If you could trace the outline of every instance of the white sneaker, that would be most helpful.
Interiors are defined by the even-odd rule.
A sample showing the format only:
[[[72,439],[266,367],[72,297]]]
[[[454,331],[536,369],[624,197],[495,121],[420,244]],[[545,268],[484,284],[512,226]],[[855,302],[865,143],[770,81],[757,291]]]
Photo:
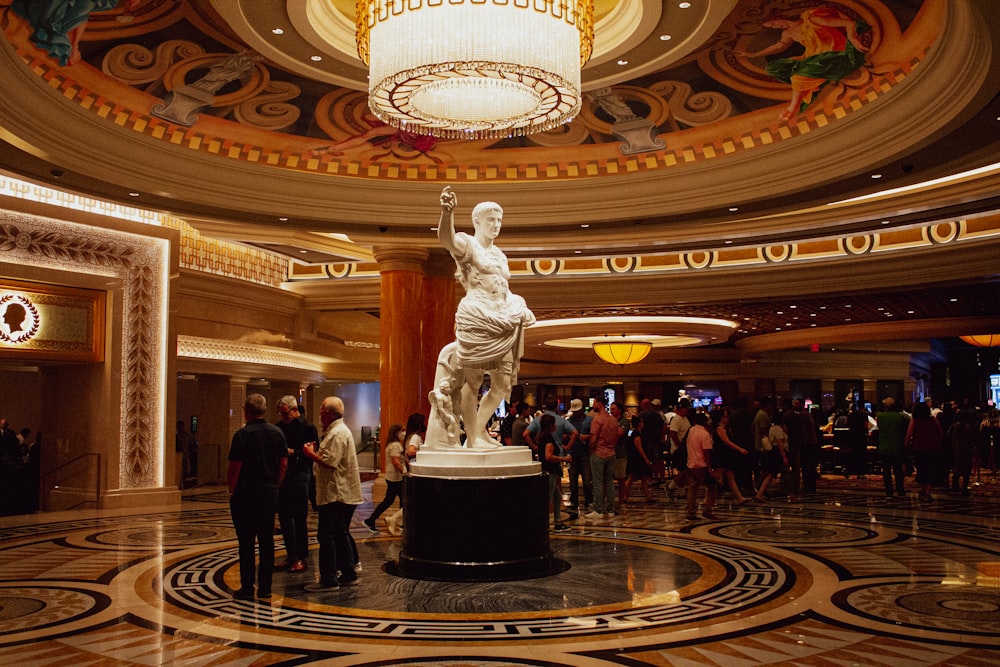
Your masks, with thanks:
[[[602,514],[595,511],[592,511],[583,516],[586,520],[597,520],[605,518]]]

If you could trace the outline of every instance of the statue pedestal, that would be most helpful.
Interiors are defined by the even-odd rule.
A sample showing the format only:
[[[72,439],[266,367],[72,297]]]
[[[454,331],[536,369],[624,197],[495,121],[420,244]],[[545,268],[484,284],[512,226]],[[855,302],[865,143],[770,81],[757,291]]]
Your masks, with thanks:
[[[530,450],[521,447],[490,450],[421,450],[403,482],[403,501],[404,515],[402,548],[398,563],[399,573],[412,578],[454,581],[495,581],[524,579],[545,576],[552,572],[553,561],[549,543],[548,514],[548,477],[540,472],[540,464],[531,460]]]

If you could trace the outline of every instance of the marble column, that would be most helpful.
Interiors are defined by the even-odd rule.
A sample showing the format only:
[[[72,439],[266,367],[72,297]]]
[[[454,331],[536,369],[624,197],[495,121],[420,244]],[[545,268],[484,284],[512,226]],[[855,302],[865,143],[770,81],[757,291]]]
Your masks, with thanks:
[[[445,251],[431,251],[425,264],[425,274],[422,281],[421,340],[421,396],[426,397],[433,387],[437,356],[443,347],[454,340],[455,335],[454,330],[456,307],[455,296],[457,282],[455,278],[456,265],[450,254]]]
[[[415,412],[428,413],[425,399],[421,391],[421,323],[423,318],[422,289],[424,263],[428,256],[427,248],[375,246],[374,255],[379,264],[381,277],[380,300],[380,422],[384,427],[396,422],[405,424],[408,415]]]

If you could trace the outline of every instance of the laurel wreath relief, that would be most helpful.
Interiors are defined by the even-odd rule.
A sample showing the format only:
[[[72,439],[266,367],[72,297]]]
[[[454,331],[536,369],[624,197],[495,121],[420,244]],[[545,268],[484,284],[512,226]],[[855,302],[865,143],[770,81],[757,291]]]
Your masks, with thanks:
[[[0,299],[0,312],[7,302],[15,300],[23,306],[31,314],[32,320],[32,326],[20,336],[13,337],[4,332],[0,327],[0,340],[12,344],[22,343],[32,338],[38,331],[40,324],[40,314],[34,305],[27,299],[9,293]]]

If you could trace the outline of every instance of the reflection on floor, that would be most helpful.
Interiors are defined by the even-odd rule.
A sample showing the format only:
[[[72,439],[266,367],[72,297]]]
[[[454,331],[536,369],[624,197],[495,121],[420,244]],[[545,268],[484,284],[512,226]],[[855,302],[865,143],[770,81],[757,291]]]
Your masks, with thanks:
[[[371,512],[370,502],[357,511],[354,529],[363,566],[361,585],[338,592],[310,593],[302,587],[315,578],[315,561],[306,573],[276,573],[274,598],[267,603],[233,600],[230,594],[238,582],[236,544],[222,488],[188,490],[182,509],[127,514],[93,511],[0,518],[0,664],[39,665],[417,665],[723,665],[1000,665],[1000,486],[994,478],[976,487],[971,498],[941,494],[928,504],[909,498],[884,499],[879,483],[825,478],[819,494],[794,504],[777,501],[740,507],[722,501],[718,521],[684,522],[683,500],[630,504],[615,517],[592,523],[574,522],[571,532],[552,534],[553,553],[570,567],[550,577],[517,582],[465,584],[410,580],[389,573],[402,542],[384,531],[374,536],[359,522]]]

